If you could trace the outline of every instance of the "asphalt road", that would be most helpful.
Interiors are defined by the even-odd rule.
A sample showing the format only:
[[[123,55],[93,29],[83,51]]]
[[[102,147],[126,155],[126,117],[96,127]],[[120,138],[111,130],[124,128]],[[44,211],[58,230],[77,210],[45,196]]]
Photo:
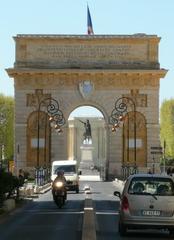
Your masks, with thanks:
[[[37,239],[48,240],[55,240],[59,239],[66,240],[80,240],[82,235],[84,200],[86,196],[84,189],[86,185],[89,185],[91,189],[90,197],[92,198],[96,214],[96,222],[97,240],[133,239],[152,240],[158,239],[163,240],[169,239],[168,233],[156,231],[138,231],[131,232],[129,237],[121,238],[118,233],[118,214],[119,200],[113,195],[113,191],[116,189],[112,182],[97,182],[99,181],[88,182],[82,181],[80,187],[80,193],[68,192],[68,199],[65,206],[61,209],[58,209],[52,199],[51,192],[42,195],[24,207],[16,210],[6,217],[0,220],[0,240],[33,240]]]
[[[54,202],[53,203],[51,192],[45,193],[47,194],[41,195],[36,201],[36,199],[25,207],[17,210],[12,213],[4,219],[0,221],[0,240],[34,240],[38,239],[47,240],[55,240],[59,239],[66,240],[70,239],[75,240],[81,239],[81,234],[83,215],[84,201],[84,194],[82,193],[77,194],[72,192],[68,194],[68,199],[66,205],[62,209],[58,209]]]

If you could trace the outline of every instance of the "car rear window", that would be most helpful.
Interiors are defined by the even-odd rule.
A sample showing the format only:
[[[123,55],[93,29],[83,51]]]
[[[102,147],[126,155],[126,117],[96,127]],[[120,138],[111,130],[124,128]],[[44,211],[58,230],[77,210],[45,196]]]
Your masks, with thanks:
[[[129,186],[128,191],[129,194],[144,195],[149,195],[153,194],[159,196],[174,196],[174,182],[169,178],[151,177],[136,177],[132,179]]]

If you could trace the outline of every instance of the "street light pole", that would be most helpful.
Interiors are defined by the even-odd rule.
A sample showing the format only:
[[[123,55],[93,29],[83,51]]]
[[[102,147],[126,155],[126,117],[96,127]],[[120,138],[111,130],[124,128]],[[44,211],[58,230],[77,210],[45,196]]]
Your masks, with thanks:
[[[2,141],[3,141],[3,137],[5,137],[1,135],[0,138],[0,168],[4,167],[3,166],[2,162],[3,154],[3,149],[4,145]],[[6,121],[6,117],[4,113],[1,112],[0,115],[0,125],[3,126]]]
[[[45,112],[44,125],[45,123],[44,136],[45,141],[44,139],[45,142],[44,155],[44,165],[46,168],[47,164],[47,150],[46,152],[47,146],[47,128],[48,116]]]
[[[115,103],[115,108],[113,109],[109,120],[110,120],[110,124],[112,125],[112,132],[116,132],[116,131],[120,126],[123,122],[123,151],[126,151],[125,150],[125,143],[124,139],[125,137],[125,132],[124,128],[125,126],[124,121],[125,123],[125,119],[127,119],[127,137],[128,141],[127,142],[127,162],[129,166],[129,159],[130,137],[129,129],[130,127],[130,112],[132,111],[128,111],[128,109],[130,106],[133,112],[133,119],[134,125],[133,123],[134,143],[134,172],[136,172],[137,168],[137,164],[136,145],[136,105],[132,98],[126,97],[120,97],[122,98],[117,99]],[[123,153],[123,165],[122,170],[123,168],[123,175],[126,167],[126,172],[130,166],[125,167],[125,161],[124,152]]]
[[[166,140],[164,140],[163,145],[163,172],[166,173]]]
[[[136,147],[137,149],[136,144],[136,134],[137,136],[136,131],[136,106],[134,102],[134,154],[135,168],[136,168],[137,164],[137,160]]]
[[[39,154],[40,156],[40,150],[39,152],[40,146],[40,142],[39,137],[40,139],[40,103],[39,106],[37,114],[38,114],[37,119],[37,168],[39,168],[39,161],[40,163],[39,156],[40,158]]]

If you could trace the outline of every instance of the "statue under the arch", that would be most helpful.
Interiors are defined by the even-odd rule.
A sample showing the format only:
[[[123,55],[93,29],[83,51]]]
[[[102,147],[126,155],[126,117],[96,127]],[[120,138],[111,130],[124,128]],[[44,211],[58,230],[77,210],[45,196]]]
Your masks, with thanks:
[[[86,122],[84,122],[80,120],[79,121],[84,124],[85,132],[84,130],[83,137],[84,137],[83,142],[84,143],[90,144],[92,141],[92,140],[91,125],[88,119],[87,118]]]

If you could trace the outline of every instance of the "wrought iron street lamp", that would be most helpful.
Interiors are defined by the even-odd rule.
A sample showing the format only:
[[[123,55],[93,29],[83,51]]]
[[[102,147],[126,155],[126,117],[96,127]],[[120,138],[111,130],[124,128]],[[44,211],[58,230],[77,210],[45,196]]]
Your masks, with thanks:
[[[59,106],[58,101],[52,98],[47,98],[42,100],[41,100],[38,105],[37,114],[38,114],[37,121],[37,167],[39,167],[40,161],[39,157],[40,157],[39,153],[40,147],[40,114],[43,107],[46,114],[48,114],[49,118],[50,126],[55,128],[56,132],[61,133],[62,131],[61,127],[65,124],[65,119],[62,112],[59,108]],[[45,126],[46,129],[47,124],[47,120]]]
[[[134,162],[133,171],[136,172],[137,168],[136,149],[136,105],[132,98],[126,97],[122,97],[118,99],[117,99],[115,103],[115,107],[112,112],[110,118],[110,123],[112,126],[112,132],[116,132],[122,125],[123,127],[123,164],[122,168],[123,172],[123,175],[129,175],[132,170],[131,168],[130,170],[129,157],[130,140],[129,137],[129,128],[130,120],[129,118],[130,112],[133,112],[133,132],[134,138],[133,142],[134,150]],[[127,164],[125,164],[124,153],[125,149],[124,148],[125,146],[124,123],[127,119],[127,130],[128,128],[127,137],[127,160]]]
[[[39,164],[39,148],[40,128],[40,118],[41,108],[44,107],[44,112],[49,115],[49,120],[51,127],[59,126],[60,129],[61,127],[65,122],[63,115],[63,114],[59,109],[59,105],[57,101],[55,99],[51,98],[46,98],[41,101],[38,106],[38,119],[37,123],[38,123],[37,131],[37,135],[38,145],[37,143],[38,148],[37,167]],[[47,126],[46,123],[45,126]],[[47,121],[46,122],[47,124]]]
[[[45,126],[45,139],[44,146],[45,150],[44,153],[45,163],[46,165],[46,142],[47,134],[46,136],[47,128],[47,123],[49,119],[49,128],[51,125],[51,127],[55,129],[55,130],[58,134],[62,133],[62,127],[65,123],[65,119],[62,112],[59,108],[59,106],[58,101],[50,97],[48,98],[43,99],[38,103],[37,114],[37,161],[36,166],[37,164],[36,171],[36,183],[37,185],[41,185],[44,183],[45,175],[44,169],[42,168],[40,168],[40,123],[40,114],[43,112],[45,112],[45,122],[44,120]],[[48,172],[46,175],[49,175]]]

